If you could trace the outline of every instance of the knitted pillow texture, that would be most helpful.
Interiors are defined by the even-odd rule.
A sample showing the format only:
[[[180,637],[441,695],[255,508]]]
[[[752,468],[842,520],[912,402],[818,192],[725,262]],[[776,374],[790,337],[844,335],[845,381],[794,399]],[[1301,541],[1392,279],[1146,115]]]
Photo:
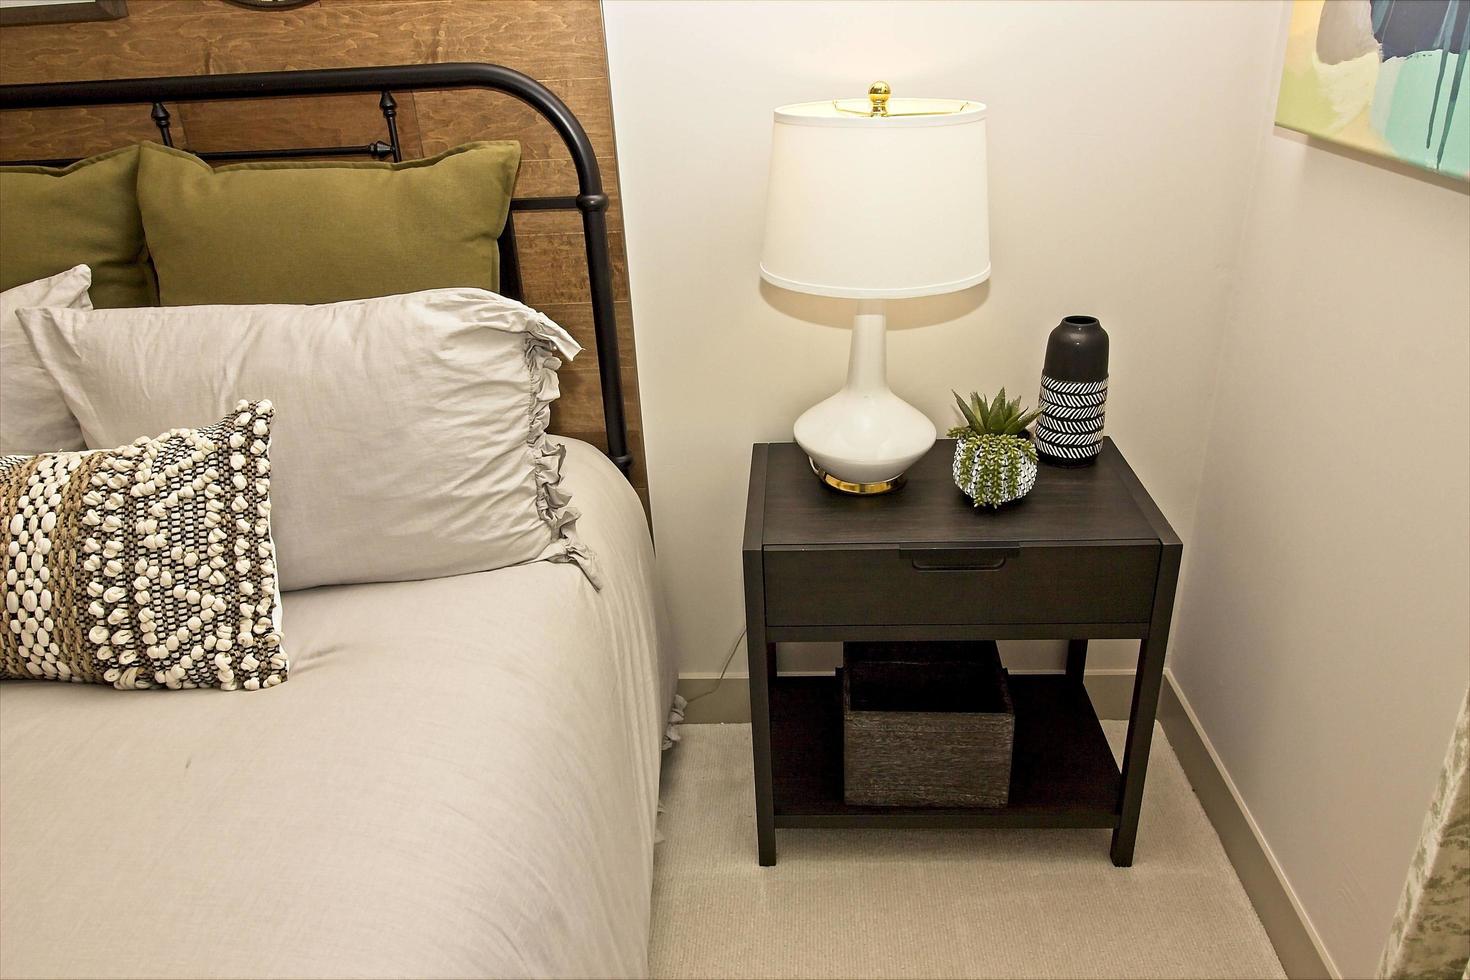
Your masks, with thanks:
[[[0,676],[111,684],[118,689],[214,687],[255,691],[282,683],[289,667],[281,642],[275,560],[270,523],[270,433],[274,408],[265,400],[241,403],[219,423],[197,429],[175,429],[114,450],[0,457],[0,552],[4,573],[4,602],[0,612]]]

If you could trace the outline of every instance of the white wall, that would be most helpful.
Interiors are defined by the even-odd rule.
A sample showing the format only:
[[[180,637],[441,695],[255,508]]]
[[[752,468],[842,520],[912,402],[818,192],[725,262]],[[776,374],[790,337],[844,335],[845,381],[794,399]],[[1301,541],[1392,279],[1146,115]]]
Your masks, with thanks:
[[[739,548],[751,442],[789,439],[794,417],[842,383],[852,305],[764,287],[758,273],[772,107],[788,102],[860,94],[880,76],[898,93],[983,99],[989,106],[993,278],[988,285],[954,296],[889,304],[891,386],[946,428],[952,423],[950,388],[1036,392],[1046,335],[1064,314],[1098,314],[1113,338],[1108,428],[1187,542],[1200,473],[1217,341],[1262,106],[1236,94],[1266,70],[1275,9],[1252,4],[605,3],[605,14],[657,545],[685,673],[716,673],[743,623]],[[1093,665],[1132,665],[1135,649],[1100,647]]]
[[[893,307],[889,378],[897,391],[947,427],[950,387],[1034,391],[1047,331],[1067,312],[1099,314],[1114,340],[1108,426],[1185,541],[1185,565],[1169,664],[1339,969],[1367,976],[1377,959],[1470,665],[1470,201],[1463,188],[1328,151],[1270,127],[1286,21],[1280,3],[881,4],[609,3],[605,10],[657,543],[685,673],[716,672],[743,622],[738,551],[751,441],[788,439],[794,416],[841,383],[850,306],[762,287],[757,277],[771,108],[779,103],[861,93],[878,76],[903,93],[979,98],[990,105],[993,281],[973,293]],[[1093,665],[1133,666],[1133,648],[1115,645],[1094,656]]]
[[[1171,668],[1344,976],[1372,975],[1470,672],[1470,198],[1466,187],[1327,150],[1281,131],[1265,137],[1257,160],[1231,315],[1228,319],[1198,514],[1186,547],[1195,556],[1179,599]]]

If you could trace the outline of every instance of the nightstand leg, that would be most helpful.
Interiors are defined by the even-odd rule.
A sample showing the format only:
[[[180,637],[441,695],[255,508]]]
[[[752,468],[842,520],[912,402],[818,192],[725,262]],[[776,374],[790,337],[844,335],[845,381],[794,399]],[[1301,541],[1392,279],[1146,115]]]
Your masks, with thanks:
[[[763,631],[752,631],[748,641],[748,646],[758,857],[760,866],[773,866],[776,862],[770,733],[770,681],[774,674],[775,645],[764,642]]]
[[[1088,639],[1072,639],[1068,641],[1066,667],[1066,677],[1081,684],[1084,680],[1088,646]]]
[[[745,551],[743,556],[749,685],[751,709],[753,766],[759,865],[768,867],[776,863],[771,746],[771,710],[770,687],[776,673],[775,646],[766,640],[763,561],[761,551]]]
[[[1176,544],[1162,548],[1148,637],[1141,642],[1121,777],[1119,809],[1120,822],[1112,837],[1111,858],[1116,867],[1130,867],[1133,861],[1146,773],[1159,697],[1180,561],[1181,548]]]
[[[1141,645],[1123,764],[1120,792],[1121,820],[1112,837],[1111,858],[1116,867],[1127,867],[1132,865],[1146,772],[1162,676],[1165,642],[1161,639],[1145,639]]]

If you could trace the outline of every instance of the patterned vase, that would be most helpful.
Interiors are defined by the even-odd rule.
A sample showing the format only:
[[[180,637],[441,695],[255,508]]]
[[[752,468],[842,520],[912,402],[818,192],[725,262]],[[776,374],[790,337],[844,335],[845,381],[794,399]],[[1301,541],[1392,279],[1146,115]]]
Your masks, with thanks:
[[[1087,465],[1094,462],[1102,446],[1108,379],[1109,337],[1096,317],[1089,316],[1068,316],[1050,333],[1038,400],[1041,413],[1036,422],[1034,440],[1040,459],[1054,465]]]

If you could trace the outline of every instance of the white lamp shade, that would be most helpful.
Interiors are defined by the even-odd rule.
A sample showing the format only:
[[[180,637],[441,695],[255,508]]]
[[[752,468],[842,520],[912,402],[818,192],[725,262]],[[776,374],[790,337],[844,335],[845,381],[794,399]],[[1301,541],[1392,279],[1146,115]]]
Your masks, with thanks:
[[[831,101],[788,105],[775,110],[762,276],[774,285],[802,292],[839,297],[881,299],[933,295],[967,288],[989,279],[989,259],[985,105],[974,102],[894,98],[888,102],[888,117],[840,111]]]

